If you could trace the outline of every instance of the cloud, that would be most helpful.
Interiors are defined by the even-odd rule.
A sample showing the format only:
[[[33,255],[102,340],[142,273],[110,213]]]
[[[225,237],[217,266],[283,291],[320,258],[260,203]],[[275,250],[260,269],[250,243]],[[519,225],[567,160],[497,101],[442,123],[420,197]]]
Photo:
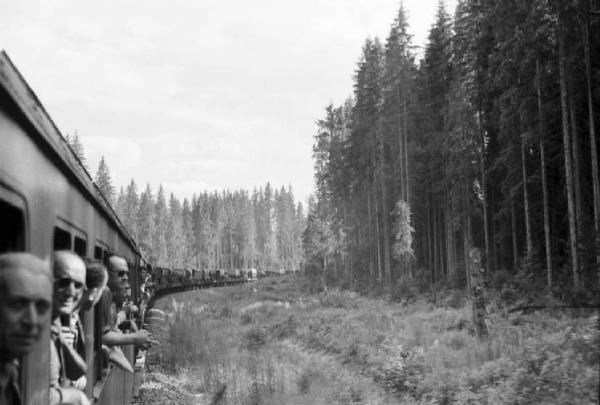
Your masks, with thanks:
[[[140,186],[149,181],[155,190],[161,182],[166,189],[185,196],[203,189],[234,189],[264,185],[268,180],[279,186],[291,184],[298,198],[304,200],[313,188],[311,148],[315,120],[321,118],[328,103],[341,104],[352,92],[352,79],[365,37],[379,35],[384,41],[399,6],[398,0],[307,0],[300,2],[273,0],[240,1],[147,0],[142,3],[112,0],[97,2],[62,0],[47,2],[25,0],[0,3],[0,46],[4,47],[63,132],[79,131],[93,173],[101,156],[105,156],[116,185],[125,184],[133,177]],[[405,0],[416,43],[422,44],[433,19],[437,1]],[[449,2],[451,12],[456,3]]]

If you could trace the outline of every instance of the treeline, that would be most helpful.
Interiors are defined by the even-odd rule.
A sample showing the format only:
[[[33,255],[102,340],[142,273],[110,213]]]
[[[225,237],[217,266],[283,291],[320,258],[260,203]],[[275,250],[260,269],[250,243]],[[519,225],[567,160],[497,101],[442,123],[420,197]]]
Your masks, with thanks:
[[[172,193],[167,197],[162,186],[155,195],[148,184],[140,194],[133,179],[126,188],[121,188],[116,199],[116,211],[146,257],[155,265],[174,267],[191,267],[211,269],[242,268],[254,267],[266,271],[298,271],[302,261],[301,235],[304,224],[304,216],[301,202],[296,206],[291,188],[275,190],[267,183],[265,187],[255,190],[250,194],[246,191],[203,192],[181,202]]]
[[[597,149],[597,108],[600,101],[600,4],[590,0],[542,0],[520,1],[460,0],[452,19],[441,0],[422,59],[417,63],[404,10],[400,8],[385,43],[376,38],[365,41],[354,79],[354,95],[341,106],[329,105],[318,123],[313,145],[317,199],[309,208],[308,227],[304,236],[308,267],[330,281],[341,280],[349,285],[390,288],[402,280],[417,280],[427,285],[442,283],[458,287],[468,286],[469,252],[474,246],[482,250],[484,264],[492,276],[505,275],[533,286],[589,291],[600,282],[600,194]]]
[[[306,221],[302,203],[296,203],[291,187],[275,189],[268,183],[262,187],[251,192],[245,191],[201,192],[182,202],[171,193],[167,196],[161,185],[155,194],[148,184],[144,191],[139,192],[134,179],[116,194],[108,167],[103,156],[93,180],[113,207],[126,228],[137,243],[144,257],[154,266],[173,267],[188,267],[210,269],[256,268],[267,271],[299,271],[303,262],[303,254],[301,237]],[[77,134],[66,137],[73,151],[85,166],[85,155]]]

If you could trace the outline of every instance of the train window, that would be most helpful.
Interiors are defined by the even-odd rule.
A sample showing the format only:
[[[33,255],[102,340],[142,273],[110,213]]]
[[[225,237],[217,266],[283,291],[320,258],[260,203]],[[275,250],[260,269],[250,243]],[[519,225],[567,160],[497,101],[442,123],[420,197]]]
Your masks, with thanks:
[[[94,259],[97,260],[102,261],[103,257],[103,250],[101,247],[97,246],[95,246],[94,251]]]
[[[86,257],[87,255],[87,243],[85,239],[75,236],[74,239],[74,245],[73,249],[76,254],[82,257]]]
[[[103,264],[106,266],[108,266],[108,260],[113,253],[107,250],[106,249],[103,253]]]
[[[0,228],[0,252],[13,251],[22,251],[25,247],[25,225],[23,212],[18,208],[11,205],[0,200],[0,222],[2,225]]]
[[[53,250],[71,250],[71,235],[69,232],[55,226],[54,235],[54,241]]]

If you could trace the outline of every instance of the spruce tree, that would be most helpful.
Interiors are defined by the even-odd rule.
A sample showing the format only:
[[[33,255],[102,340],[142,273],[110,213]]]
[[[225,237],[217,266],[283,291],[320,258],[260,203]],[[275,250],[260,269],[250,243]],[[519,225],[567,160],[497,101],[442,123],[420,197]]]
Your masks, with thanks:
[[[110,203],[108,204],[114,205],[115,193],[114,187],[113,187],[109,169],[105,161],[104,156],[102,156],[97,170],[95,178],[95,182],[98,187],[106,199]]]

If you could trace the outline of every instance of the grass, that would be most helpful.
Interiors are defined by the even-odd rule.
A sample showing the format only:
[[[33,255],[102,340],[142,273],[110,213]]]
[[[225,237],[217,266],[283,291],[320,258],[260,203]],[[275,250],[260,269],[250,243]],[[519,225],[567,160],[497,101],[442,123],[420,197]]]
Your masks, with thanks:
[[[447,404],[527,404],[531,403],[578,404],[597,403],[598,396],[600,335],[597,314],[575,316],[565,311],[504,315],[499,312],[490,315],[490,338],[482,342],[470,333],[468,307],[455,304],[453,297],[447,300],[451,305],[441,306],[420,300],[408,305],[366,298],[350,292],[331,291],[326,295],[306,294],[302,278],[289,276],[266,280],[242,286],[182,293],[159,300],[155,306],[168,314],[166,321],[152,323],[153,331],[163,343],[153,355],[164,370],[179,377],[188,392],[205,394],[208,399],[222,394],[221,404]]]

